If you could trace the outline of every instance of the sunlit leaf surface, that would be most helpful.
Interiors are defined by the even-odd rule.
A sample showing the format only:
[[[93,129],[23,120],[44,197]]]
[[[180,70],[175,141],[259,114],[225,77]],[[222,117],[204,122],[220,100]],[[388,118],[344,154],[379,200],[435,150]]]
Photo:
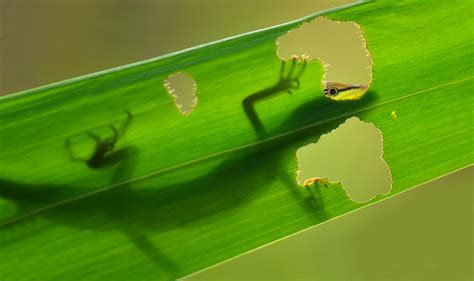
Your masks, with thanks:
[[[334,19],[356,21],[363,28],[374,62],[372,86],[361,101],[333,102],[323,97],[320,83],[322,68],[317,61],[311,61],[301,77],[301,88],[290,95],[283,91],[256,105],[256,111],[265,129],[257,134],[245,113],[242,103],[245,99],[269,90],[278,80],[281,63],[275,52],[275,40],[281,35],[316,15],[291,23],[198,47],[178,53],[29,91],[0,99],[0,280],[151,280],[176,278],[193,272],[345,213],[404,191],[473,163],[473,82],[472,61],[474,49],[472,2],[424,1],[376,1],[329,12],[327,16]],[[374,123],[384,134],[384,157],[390,166],[393,179],[392,191],[365,204],[356,204],[349,200],[340,185],[315,190],[314,197],[295,183],[296,151],[299,147],[318,140],[319,136],[335,128],[350,116]],[[197,83],[198,104],[191,114],[183,116],[175,107],[163,84],[164,78],[178,70],[190,74]],[[100,161],[86,163],[70,160],[66,143],[75,157],[86,158],[94,151],[95,142],[87,132],[97,135],[102,139],[114,137],[110,124],[120,130],[120,135],[109,164],[99,168]],[[134,116],[129,121],[126,110]],[[395,110],[398,118],[390,117]]]

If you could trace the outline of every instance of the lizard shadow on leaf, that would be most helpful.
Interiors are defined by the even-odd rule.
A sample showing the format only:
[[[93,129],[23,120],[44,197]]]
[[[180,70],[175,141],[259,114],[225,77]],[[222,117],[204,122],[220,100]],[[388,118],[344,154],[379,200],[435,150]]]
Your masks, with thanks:
[[[132,185],[123,185],[59,206],[56,212],[45,212],[41,215],[50,220],[82,229],[101,231],[122,231],[144,255],[167,273],[169,278],[176,278],[188,272],[182,272],[177,264],[164,254],[149,235],[179,227],[183,227],[200,219],[228,212],[256,198],[267,188],[280,188],[270,184],[277,179],[282,180],[286,186],[286,191],[297,201],[304,212],[315,224],[328,219],[321,201],[309,195],[304,189],[298,188],[295,178],[294,170],[289,170],[281,155],[294,155],[295,145],[317,140],[320,136],[338,127],[345,119],[340,119],[314,126],[309,125],[330,116],[342,115],[373,102],[376,97],[375,93],[368,92],[363,99],[354,102],[340,103],[332,102],[322,96],[302,105],[293,111],[290,117],[271,134],[285,133],[289,128],[298,128],[305,127],[306,129],[264,143],[221,163],[215,168],[197,179],[168,186],[152,186],[148,188],[134,189]],[[19,207],[30,204],[32,200],[49,202],[67,199],[67,193],[75,186],[29,185],[0,179],[0,196],[14,200]],[[136,146],[128,146],[110,153],[118,160],[114,167],[116,169],[111,184],[126,181],[132,177],[140,152]]]

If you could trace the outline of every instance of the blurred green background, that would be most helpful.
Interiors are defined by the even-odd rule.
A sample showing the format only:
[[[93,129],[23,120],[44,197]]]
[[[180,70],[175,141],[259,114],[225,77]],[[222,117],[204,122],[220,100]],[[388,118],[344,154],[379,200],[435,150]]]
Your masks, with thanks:
[[[0,0],[0,96],[80,75],[153,57],[215,40],[292,20],[319,10],[352,2],[348,1],[286,0],[157,0],[153,1],[111,0],[49,0]],[[474,168],[470,167],[406,193],[308,230],[193,276],[186,280],[473,280],[473,204]]]

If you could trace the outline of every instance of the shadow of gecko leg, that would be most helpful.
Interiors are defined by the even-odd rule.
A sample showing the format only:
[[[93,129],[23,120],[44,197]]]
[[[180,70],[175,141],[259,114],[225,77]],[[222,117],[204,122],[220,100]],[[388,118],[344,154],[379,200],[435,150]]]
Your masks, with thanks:
[[[295,177],[288,174],[282,171],[279,176],[280,180],[284,183],[292,197],[296,200],[300,202],[300,205],[305,212],[306,213],[313,213],[318,212],[319,215],[316,221],[318,222],[323,221],[328,217],[324,211],[324,204],[320,197],[320,190],[313,191],[309,188],[305,188],[311,196],[306,196],[301,192],[301,188],[296,182]]]
[[[255,110],[255,104],[262,101],[282,93],[287,92],[291,94],[293,90],[299,89],[300,85],[299,79],[304,72],[308,61],[304,58],[295,58],[292,59],[290,69],[285,76],[285,66],[286,62],[282,61],[280,72],[279,81],[273,86],[257,92],[245,98],[242,103],[245,112],[260,140],[268,134],[265,129]],[[296,74],[294,74],[296,67],[301,67]]]
[[[120,150],[121,157],[121,161],[117,168],[111,181],[111,184],[118,183],[126,183],[113,190],[115,196],[121,204],[112,205],[104,209],[109,213],[108,215],[111,219],[119,217],[127,217],[132,211],[127,204],[127,200],[133,200],[135,194],[129,181],[133,178],[133,173],[138,161],[139,149],[135,146],[128,146]],[[158,246],[148,237],[146,225],[140,222],[134,223],[133,221],[128,225],[123,225],[118,222],[120,229],[134,245],[146,257],[157,266],[164,269],[170,279],[174,279],[180,276],[180,269],[174,262],[162,254]]]
[[[91,156],[87,159],[81,159],[75,156],[73,152],[71,141],[70,139],[66,140],[65,145],[66,151],[71,161],[76,162],[84,162],[89,168],[94,169],[102,168],[107,167],[113,165],[117,163],[121,160],[120,154],[114,153],[113,152],[116,144],[119,140],[121,136],[125,133],[132,119],[132,114],[128,111],[124,111],[127,115],[126,121],[122,124],[121,128],[117,129],[114,125],[108,125],[114,135],[110,136],[112,137],[102,138],[95,134],[89,131],[87,133],[88,136],[95,141],[96,145],[94,150]]]
[[[66,140],[66,148],[71,161],[83,161],[89,168],[94,170],[111,166],[118,164],[109,186],[114,186],[115,183],[124,183],[115,190],[115,193],[126,203],[127,198],[133,198],[134,195],[131,190],[130,180],[133,176],[139,154],[139,149],[135,146],[128,146],[119,150],[114,151],[115,146],[119,139],[126,131],[132,119],[131,113],[126,110],[127,118],[119,130],[112,125],[109,125],[114,136],[102,139],[98,136],[90,132],[87,132],[88,136],[95,140],[96,145],[91,157],[88,159],[79,159],[73,156],[70,140]],[[170,260],[163,256],[157,246],[150,240],[146,234],[146,230],[139,224],[133,224],[132,227],[122,227],[122,231],[127,237],[147,258],[158,266],[164,268],[171,278],[176,278],[179,274],[179,268]],[[118,204],[103,210],[108,213],[107,216],[111,218],[119,216],[127,216],[128,209],[126,205]]]

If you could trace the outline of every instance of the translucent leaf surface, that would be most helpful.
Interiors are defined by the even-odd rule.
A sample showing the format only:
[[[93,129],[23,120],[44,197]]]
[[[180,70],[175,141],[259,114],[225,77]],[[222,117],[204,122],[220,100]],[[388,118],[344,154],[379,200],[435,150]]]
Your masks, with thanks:
[[[311,61],[300,79],[301,87],[291,95],[282,92],[256,106],[256,111],[267,133],[262,137],[257,135],[242,106],[243,99],[271,88],[278,80],[281,63],[275,52],[275,41],[281,35],[318,14],[290,23],[216,42],[162,57],[28,91],[0,99],[0,276],[8,280],[66,280],[73,276],[79,280],[150,280],[174,278],[188,274],[301,230],[404,191],[473,163],[473,84],[472,61],[474,49],[472,5],[469,1],[452,3],[444,1],[376,1],[331,11],[324,14],[332,19],[356,21],[362,27],[374,61],[372,83],[368,93],[359,101],[335,102],[325,98],[321,87],[322,67],[317,61]],[[296,150],[334,129],[352,115],[376,125],[384,134],[384,157],[391,169],[393,180],[392,192],[363,204],[357,204],[349,200],[339,184],[316,190],[313,196],[296,184]],[[95,147],[87,131],[106,139],[113,134],[110,125],[120,128],[127,120],[126,109],[133,115],[126,132],[120,138],[114,151],[119,152],[115,164],[97,170],[70,160],[64,144],[69,140],[76,156],[87,157]],[[197,84],[198,103],[191,114],[184,116],[179,113],[162,83],[166,76],[181,71],[190,74]],[[394,110],[398,113],[394,121],[390,114]]]

